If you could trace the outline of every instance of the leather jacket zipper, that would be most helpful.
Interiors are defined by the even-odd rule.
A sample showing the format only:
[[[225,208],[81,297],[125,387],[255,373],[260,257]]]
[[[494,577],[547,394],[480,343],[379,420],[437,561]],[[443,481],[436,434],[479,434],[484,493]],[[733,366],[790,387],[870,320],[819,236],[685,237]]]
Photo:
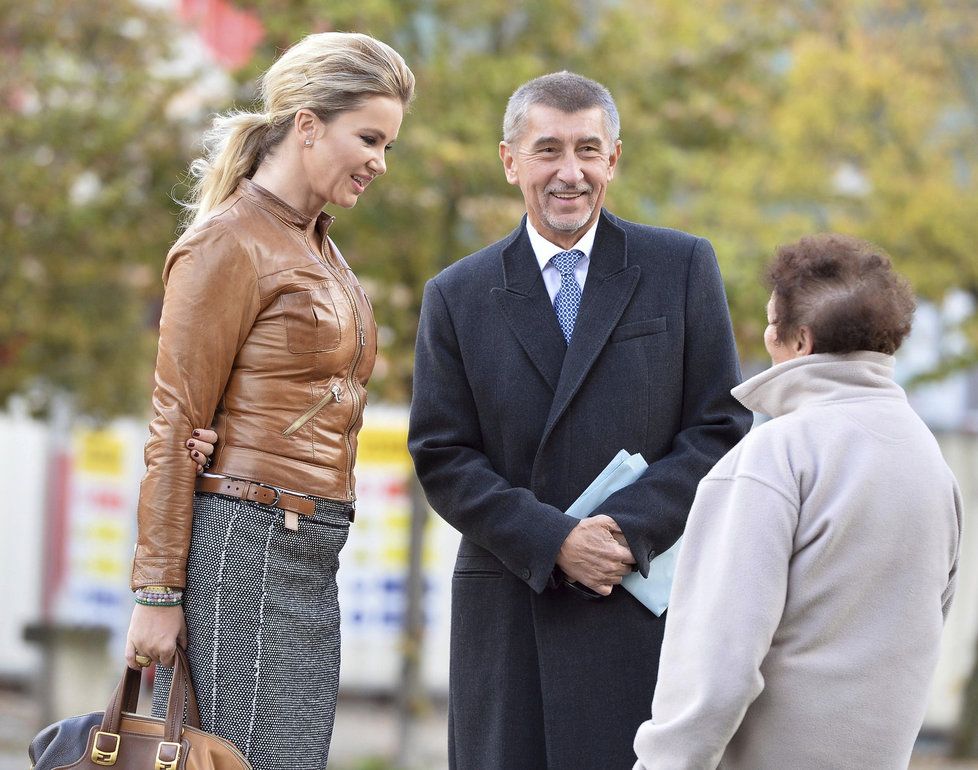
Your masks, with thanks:
[[[338,403],[341,403],[342,389],[338,383],[334,383],[323,397],[315,404],[298,418],[287,428],[283,432],[283,436],[290,436],[301,428],[314,416],[329,403],[334,400]]]
[[[359,414],[362,414],[356,387],[354,383],[358,366],[366,343],[364,326],[362,317],[357,306],[355,295],[352,287],[345,287],[348,294],[356,321],[359,339],[356,353],[350,368],[349,381],[349,387],[354,406],[351,416],[351,421],[344,432],[344,436],[347,452],[347,462],[348,498],[351,502],[356,500],[351,482],[353,471],[353,449],[350,434],[351,429]]]
[[[347,281],[339,280],[340,285],[348,297],[354,314],[358,336],[358,345],[349,369],[348,386],[353,403],[353,408],[351,412],[351,419],[344,433],[344,439],[347,455],[346,477],[347,481],[347,497],[349,501],[355,504],[356,497],[352,487],[353,467],[353,449],[350,434],[352,427],[362,413],[357,388],[355,383],[357,368],[360,362],[366,343],[364,323],[357,304],[353,287],[349,286]],[[329,253],[328,234],[324,234],[320,249],[320,255],[323,262],[332,273],[333,268],[327,255]],[[323,407],[329,401],[322,402]],[[318,405],[316,411],[322,407]]]

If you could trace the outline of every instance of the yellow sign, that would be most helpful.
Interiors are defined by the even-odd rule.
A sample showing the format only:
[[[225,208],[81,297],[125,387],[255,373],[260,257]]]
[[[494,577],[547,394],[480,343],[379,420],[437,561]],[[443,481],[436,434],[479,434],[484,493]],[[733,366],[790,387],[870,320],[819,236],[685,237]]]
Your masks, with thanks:
[[[365,465],[387,465],[407,468],[411,466],[411,459],[407,449],[407,432],[406,427],[376,427],[364,425],[358,435],[357,466],[361,468]]]
[[[124,469],[125,446],[118,433],[107,430],[78,430],[75,435],[75,442],[77,450],[76,457],[77,466],[80,471],[93,474],[111,476],[122,476]]]

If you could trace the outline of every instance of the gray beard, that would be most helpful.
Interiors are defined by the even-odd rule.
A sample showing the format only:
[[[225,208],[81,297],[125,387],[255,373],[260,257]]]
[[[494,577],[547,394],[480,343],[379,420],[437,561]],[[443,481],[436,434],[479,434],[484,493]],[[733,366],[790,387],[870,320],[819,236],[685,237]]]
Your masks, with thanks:
[[[574,232],[584,227],[590,219],[593,213],[593,208],[588,213],[578,220],[569,223],[565,220],[559,221],[552,219],[547,212],[543,212],[543,218],[546,223],[552,230],[560,232]]]

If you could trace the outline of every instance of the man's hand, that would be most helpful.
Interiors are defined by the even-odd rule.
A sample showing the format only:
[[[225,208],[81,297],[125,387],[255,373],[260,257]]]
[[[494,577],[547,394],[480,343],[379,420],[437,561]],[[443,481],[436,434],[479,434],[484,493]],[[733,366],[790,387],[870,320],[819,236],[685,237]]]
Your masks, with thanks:
[[[218,436],[215,431],[207,429],[195,429],[191,437],[186,443],[190,457],[198,466],[197,475],[201,474],[209,464],[209,460],[214,450],[214,446],[218,440]]]
[[[577,582],[602,595],[610,594],[614,586],[621,583],[623,576],[629,574],[635,561],[616,522],[606,514],[582,519],[569,534],[562,545],[556,560],[557,565],[571,581]]]

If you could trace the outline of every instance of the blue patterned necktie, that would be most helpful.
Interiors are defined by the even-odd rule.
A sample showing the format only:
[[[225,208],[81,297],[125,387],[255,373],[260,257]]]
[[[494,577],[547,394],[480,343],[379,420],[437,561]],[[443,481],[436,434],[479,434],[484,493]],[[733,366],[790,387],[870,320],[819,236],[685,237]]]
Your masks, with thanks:
[[[554,306],[558,321],[566,341],[569,345],[573,332],[582,294],[581,289],[576,280],[574,272],[579,261],[585,256],[581,250],[572,250],[555,254],[551,259],[551,263],[557,268],[561,276],[560,287],[554,299]]]

